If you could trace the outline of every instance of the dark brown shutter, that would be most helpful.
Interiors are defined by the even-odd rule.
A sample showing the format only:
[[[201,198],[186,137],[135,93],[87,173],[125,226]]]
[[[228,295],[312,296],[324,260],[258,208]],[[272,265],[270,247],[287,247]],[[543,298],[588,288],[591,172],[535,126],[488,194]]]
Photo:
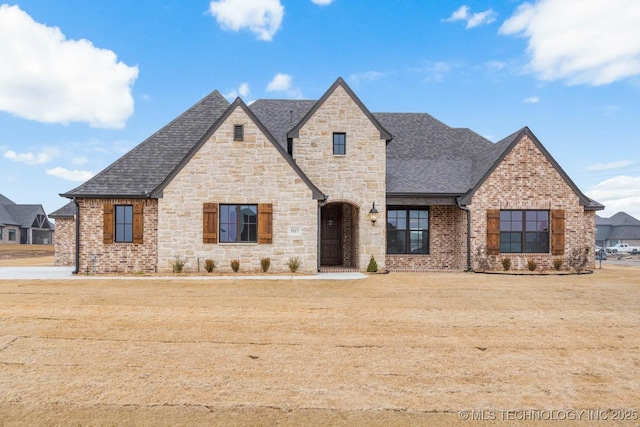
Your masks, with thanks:
[[[488,209],[487,212],[487,237],[486,250],[488,255],[499,255],[500,251],[500,210],[494,209]]]
[[[258,204],[258,244],[272,244],[272,204]]]
[[[104,204],[103,209],[103,244],[112,244],[114,239],[114,231],[113,229],[114,225],[113,218],[114,214],[113,209],[113,204]]]
[[[551,210],[551,251],[552,255],[564,255],[565,247],[565,210]]]
[[[134,204],[133,207],[133,243],[139,244],[143,243],[143,204]]]
[[[203,243],[210,243],[214,244],[218,242],[217,236],[218,232],[218,203],[203,203]]]

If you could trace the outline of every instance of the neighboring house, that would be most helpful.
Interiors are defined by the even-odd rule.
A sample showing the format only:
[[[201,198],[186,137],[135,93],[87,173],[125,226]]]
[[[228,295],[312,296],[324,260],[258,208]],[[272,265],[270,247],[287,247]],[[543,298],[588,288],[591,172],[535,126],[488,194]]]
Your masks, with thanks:
[[[52,244],[54,235],[54,227],[48,220],[42,205],[29,205],[17,204],[0,194],[0,244]]]
[[[596,215],[596,245],[603,247],[608,247],[613,246],[619,243],[626,243],[633,246],[640,246],[640,221],[624,212],[619,212],[609,218],[603,218]]]
[[[595,212],[604,207],[583,195],[529,129],[525,127],[495,144],[467,129],[450,128],[427,114],[371,113],[343,80],[339,78],[319,100],[258,100],[248,106],[239,97],[231,104],[216,90],[90,180],[61,196],[73,199],[78,207],[79,247],[76,270],[103,272],[170,271],[176,256],[187,260],[187,270],[202,270],[205,259],[214,259],[221,270],[229,271],[230,260],[239,259],[242,271],[259,271],[260,259],[269,256],[273,271],[287,271],[288,260],[297,256],[305,272],[328,268],[365,270],[372,255],[382,270],[464,270],[478,267],[478,252],[512,259],[514,268],[525,268],[527,259],[534,259],[541,268],[552,268],[553,258],[562,257],[573,249],[595,246]]]
[[[49,218],[55,219],[56,235],[54,251],[54,260],[56,266],[70,266],[75,265],[76,243],[76,220],[77,208],[73,201],[72,201],[50,214]]]

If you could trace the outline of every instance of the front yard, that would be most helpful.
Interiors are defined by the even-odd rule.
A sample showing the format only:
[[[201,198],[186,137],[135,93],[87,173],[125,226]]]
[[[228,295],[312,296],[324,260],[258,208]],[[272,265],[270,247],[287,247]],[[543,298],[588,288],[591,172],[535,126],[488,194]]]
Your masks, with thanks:
[[[0,426],[8,425],[399,425],[473,425],[481,416],[505,426],[504,414],[520,411],[624,410],[640,412],[640,269],[610,266],[585,276],[514,276],[449,273],[375,275],[359,281],[190,281],[142,280],[0,281]],[[639,426],[637,420],[621,421],[620,425]],[[590,425],[587,415],[574,425]],[[616,425],[611,414],[606,425]]]

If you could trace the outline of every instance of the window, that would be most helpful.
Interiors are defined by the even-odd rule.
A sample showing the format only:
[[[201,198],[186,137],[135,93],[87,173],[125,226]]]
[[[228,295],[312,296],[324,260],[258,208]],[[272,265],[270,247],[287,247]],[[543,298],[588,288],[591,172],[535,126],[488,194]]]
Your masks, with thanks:
[[[394,208],[387,211],[387,254],[429,254],[429,213],[427,209],[409,208],[398,209]]]
[[[346,134],[344,133],[334,133],[333,136],[333,154],[336,155],[345,155],[346,153]]]
[[[16,241],[16,230],[12,229],[9,229],[8,232],[8,240],[11,241]]]
[[[258,212],[257,205],[220,205],[220,242],[223,243],[241,242],[246,243],[258,243]]]
[[[244,138],[244,126],[242,125],[234,125],[234,140],[237,141],[242,141]]]
[[[500,253],[548,253],[550,241],[549,232],[549,211],[543,210],[502,210],[500,213]]]
[[[3,240],[3,227],[0,227],[0,241]]]
[[[115,242],[124,243],[129,243],[133,242],[133,205],[117,205],[115,208]]]

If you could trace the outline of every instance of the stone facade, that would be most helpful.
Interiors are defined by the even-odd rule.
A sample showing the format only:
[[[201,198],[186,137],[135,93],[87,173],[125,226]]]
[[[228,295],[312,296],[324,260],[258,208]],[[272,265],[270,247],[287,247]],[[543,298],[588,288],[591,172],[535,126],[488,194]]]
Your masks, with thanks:
[[[0,239],[0,244],[20,244],[20,228],[16,226],[6,225],[2,227],[2,239]],[[11,231],[13,231],[15,238],[14,240],[10,240],[9,237]]]
[[[54,248],[54,261],[56,266],[75,266],[76,232],[76,225],[74,217],[68,218],[56,218],[55,224],[56,226]]]
[[[565,211],[565,250],[563,256],[554,256],[549,253],[506,254],[498,256],[512,258],[512,269],[527,269],[527,260],[531,259],[535,261],[540,269],[553,269],[553,259],[566,257],[573,249],[587,247],[591,249],[590,256],[593,263],[593,249],[595,245],[595,211],[587,211],[580,205],[578,196],[529,137],[525,135],[513,148],[474,194],[470,205],[472,222],[471,241],[471,252],[474,256],[480,248],[486,246],[487,232],[487,221],[486,214],[488,209],[528,209],[543,210],[560,209]],[[474,261],[474,268],[479,267]]]
[[[158,231],[158,272],[170,272],[176,255],[186,260],[185,271],[204,271],[204,261],[209,258],[215,261],[219,271],[231,272],[230,261],[236,259],[240,261],[240,272],[260,272],[260,258],[270,257],[271,263],[270,272],[289,272],[288,263],[290,258],[298,257],[301,263],[300,271],[317,272],[317,226],[318,202],[312,198],[312,192],[283,156],[249,117],[242,108],[237,107],[163,190],[163,197],[159,199],[158,221],[162,226]],[[271,244],[243,243],[203,243],[203,203],[234,204],[248,204],[271,203],[273,210],[273,239]],[[234,125],[244,125],[244,139],[239,141],[234,140]]]
[[[299,137],[293,139],[293,158],[314,184],[325,194],[329,196],[329,202],[343,201],[351,204],[358,215],[357,221],[351,225],[352,232],[358,237],[352,249],[352,265],[361,270],[366,269],[371,256],[374,255],[380,269],[385,268],[386,238],[384,226],[372,225],[368,214],[374,202],[379,213],[378,224],[385,224],[384,218],[386,197],[386,141],[381,138],[380,131],[372,122],[358,104],[342,86],[337,86],[334,90],[299,130]],[[346,133],[346,155],[333,155],[333,132]],[[343,255],[348,252],[343,250]]]
[[[149,272],[156,272],[157,265],[158,201],[154,199],[78,199],[80,218],[80,233],[82,238],[79,250],[79,259],[78,274],[126,272],[124,273]],[[104,217],[104,204],[123,205],[143,204],[144,235],[142,244],[128,243],[103,243]]]

